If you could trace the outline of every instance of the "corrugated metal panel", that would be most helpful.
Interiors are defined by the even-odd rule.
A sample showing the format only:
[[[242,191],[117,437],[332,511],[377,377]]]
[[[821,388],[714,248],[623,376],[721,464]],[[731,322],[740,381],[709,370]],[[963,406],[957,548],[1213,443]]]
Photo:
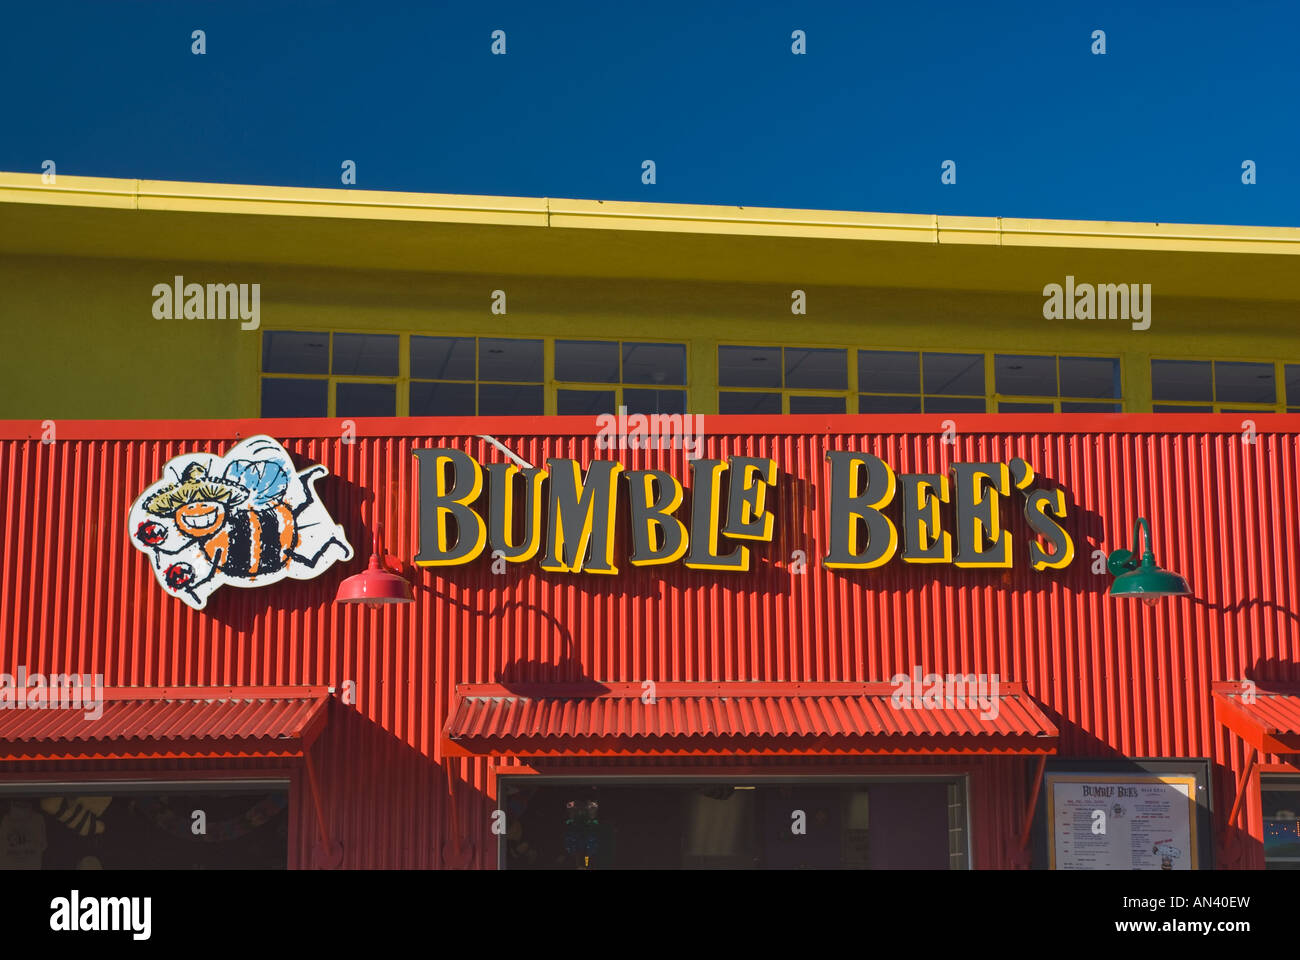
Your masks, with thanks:
[[[0,710],[0,742],[38,742],[101,741],[127,739],[172,740],[265,739],[299,739],[328,706],[328,697],[309,698],[131,699],[106,699],[99,714],[80,705],[74,707]]]
[[[1056,736],[1056,729],[1029,699],[1011,694],[999,694],[987,708],[976,702],[973,691],[967,703],[915,709],[898,709],[891,705],[891,688],[863,692],[864,685],[850,685],[855,691],[841,695],[758,695],[721,691],[703,695],[657,693],[652,704],[642,698],[639,688],[591,697],[557,697],[510,695],[498,685],[462,685],[446,732],[451,739],[496,738],[641,737],[677,738],[700,737],[797,737]]]
[[[129,503],[173,455],[196,450],[222,453],[252,426],[281,438],[300,463],[323,462],[333,473],[316,487],[355,545],[368,543],[371,523],[383,520],[388,550],[408,560],[416,550],[414,447],[457,446],[486,462],[504,459],[489,442],[434,420],[365,424],[353,443],[329,421],[303,424],[187,424],[155,425],[107,425],[106,439],[0,440],[0,668],[47,672],[101,672],[111,686],[348,684],[315,750],[332,832],[343,840],[347,867],[442,866],[451,825],[439,738],[459,683],[614,681],[869,682],[912,671],[995,673],[1023,683],[1060,727],[1062,756],[1211,757],[1218,818],[1224,818],[1245,761],[1245,747],[1214,721],[1209,685],[1216,679],[1300,680],[1295,654],[1300,638],[1300,448],[1294,420],[1247,443],[1223,417],[1097,418],[1107,429],[1052,429],[1057,419],[958,418],[954,444],[910,419],[838,418],[822,433],[757,432],[718,416],[705,439],[704,456],[772,455],[780,468],[775,543],[758,545],[747,574],[711,575],[676,567],[624,568],[617,577],[547,575],[527,563],[495,576],[487,561],[454,569],[406,569],[419,599],[403,609],[345,609],[331,602],[340,579],[363,568],[365,551],[312,582],[288,581],[260,590],[222,589],[201,613],[163,595],[124,529]],[[1016,567],[989,571],[893,563],[864,573],[834,573],[816,563],[826,549],[826,450],[867,450],[902,472],[943,472],[950,462],[1026,457],[1044,481],[1064,488],[1079,557],[1066,572],[1036,574],[1023,562],[1024,522],[1011,512]],[[1158,562],[1187,576],[1196,597],[1147,606],[1108,599],[1095,552],[1125,545],[1137,515],[1151,519]],[[1001,839],[1027,796],[1025,760],[997,759],[971,784],[975,832],[998,830],[997,839],[977,844],[976,865],[1001,867],[1016,861]],[[448,759],[456,783],[458,819],[481,867],[495,863],[490,826],[494,780],[484,759]],[[573,419],[531,424],[483,421],[475,424],[532,464],[553,456],[598,458],[594,435],[572,436]],[[618,455],[628,469],[658,467],[688,479],[685,450],[624,450]],[[291,862],[311,865],[310,807],[297,805],[302,817]],[[796,550],[810,562],[796,573]]]

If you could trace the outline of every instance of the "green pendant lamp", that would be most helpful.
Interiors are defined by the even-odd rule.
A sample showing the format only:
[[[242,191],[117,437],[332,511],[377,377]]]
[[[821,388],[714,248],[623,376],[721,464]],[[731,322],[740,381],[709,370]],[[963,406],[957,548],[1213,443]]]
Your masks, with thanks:
[[[1145,517],[1139,517],[1133,528],[1133,550],[1116,549],[1108,556],[1108,568],[1115,578],[1109,590],[1109,596],[1138,598],[1153,607],[1161,597],[1191,596],[1192,592],[1186,580],[1179,574],[1165,570],[1156,565],[1151,546],[1150,527]],[[1145,549],[1138,559],[1139,538],[1139,528],[1144,536]]]

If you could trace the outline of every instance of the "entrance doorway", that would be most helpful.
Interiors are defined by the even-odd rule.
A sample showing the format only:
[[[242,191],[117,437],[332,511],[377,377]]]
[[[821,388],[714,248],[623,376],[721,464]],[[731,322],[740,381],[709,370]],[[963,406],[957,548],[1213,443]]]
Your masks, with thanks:
[[[969,863],[966,785],[963,777],[887,778],[779,778],[723,779],[501,776],[499,808],[506,813],[506,831],[500,842],[499,866],[514,869],[542,868],[903,869],[965,869]]]

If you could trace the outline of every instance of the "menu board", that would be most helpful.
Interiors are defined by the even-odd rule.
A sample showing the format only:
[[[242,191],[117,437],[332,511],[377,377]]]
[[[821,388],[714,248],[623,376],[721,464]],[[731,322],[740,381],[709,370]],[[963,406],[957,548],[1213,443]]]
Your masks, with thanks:
[[[1190,775],[1118,774],[1099,772],[1095,775],[1072,773],[1046,774],[1047,808],[1051,818],[1049,844],[1050,868],[1065,870],[1115,869],[1122,870],[1197,870],[1196,827],[1196,778]]]

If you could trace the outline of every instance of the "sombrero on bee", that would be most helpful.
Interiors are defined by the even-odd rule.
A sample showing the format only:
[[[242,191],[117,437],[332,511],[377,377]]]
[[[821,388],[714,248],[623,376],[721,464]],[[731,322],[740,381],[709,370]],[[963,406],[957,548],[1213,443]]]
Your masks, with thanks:
[[[182,506],[199,501],[215,501],[228,507],[237,505],[248,499],[250,492],[246,487],[224,478],[217,478],[207,475],[204,467],[197,461],[187,465],[180,481],[167,485],[145,503],[144,508],[148,513],[160,516],[169,516]]]

